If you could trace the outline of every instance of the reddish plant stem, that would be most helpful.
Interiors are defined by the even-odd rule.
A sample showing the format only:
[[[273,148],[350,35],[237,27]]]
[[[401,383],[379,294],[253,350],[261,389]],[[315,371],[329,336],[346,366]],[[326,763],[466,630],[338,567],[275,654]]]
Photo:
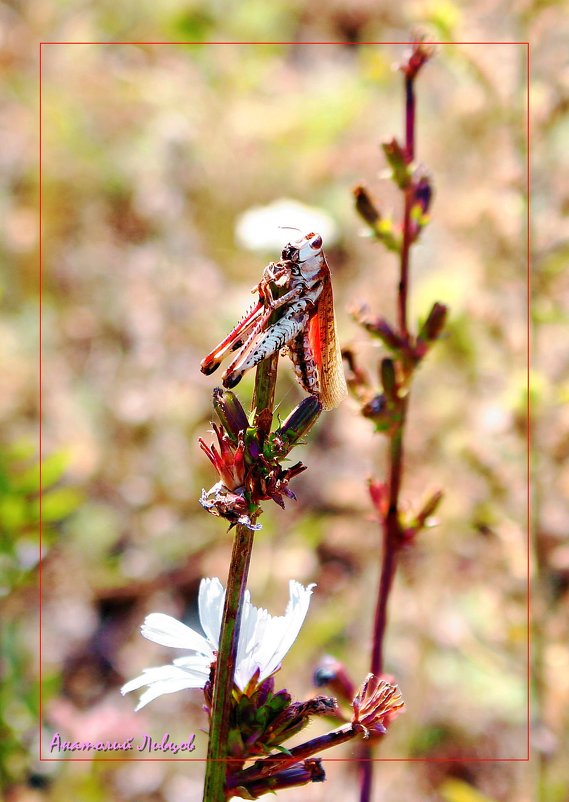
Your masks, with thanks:
[[[370,670],[376,675],[383,672],[383,644],[387,622],[387,605],[397,564],[397,555],[401,541],[399,518],[399,497],[404,466],[404,445],[403,440],[409,396],[408,389],[400,401],[400,420],[396,430],[390,437],[388,486],[389,492],[388,510],[382,522],[383,532],[383,546],[382,565],[376,610]],[[407,324],[408,279],[411,242],[411,217],[412,191],[409,187],[405,192],[403,224],[403,239],[400,260],[400,275],[398,299],[399,319],[399,334],[404,337],[408,337]],[[411,159],[414,151],[414,92],[407,90],[406,123],[406,151]],[[412,81],[406,78],[406,86],[412,85]]]
[[[400,277],[398,291],[398,316],[399,332],[404,338],[408,337],[407,315],[409,279],[409,264],[411,229],[411,208],[412,204],[411,189],[405,190],[405,198],[403,222],[403,238],[400,261]]]
[[[390,438],[388,478],[389,499],[387,512],[382,521],[383,543],[381,571],[374,623],[374,630],[370,664],[370,670],[375,676],[382,674],[384,669],[384,642],[387,625],[388,602],[397,566],[397,558],[401,543],[401,535],[399,519],[399,496],[404,466],[404,445],[403,441],[409,397],[409,391],[401,398],[399,408],[400,416],[399,425]],[[407,320],[411,239],[412,186],[404,189],[403,235],[400,259],[400,275],[397,300],[399,335],[406,340],[409,335]],[[415,122],[415,98],[413,78],[405,75],[406,102],[405,107],[405,147],[406,159],[409,164],[414,160]],[[360,802],[371,802],[373,774],[372,749],[367,743],[364,748],[360,765]]]
[[[408,163],[412,162],[414,158],[414,151],[415,147],[414,143],[415,131],[415,105],[414,78],[406,75],[405,80],[406,106],[405,113],[406,143],[406,151]]]
[[[266,777],[281,771],[321,751],[344,743],[361,734],[363,729],[359,723],[349,723],[318,737],[290,749],[286,755],[272,755],[257,761],[253,765],[241,772],[235,777],[230,779],[228,786],[244,785],[248,782]]]

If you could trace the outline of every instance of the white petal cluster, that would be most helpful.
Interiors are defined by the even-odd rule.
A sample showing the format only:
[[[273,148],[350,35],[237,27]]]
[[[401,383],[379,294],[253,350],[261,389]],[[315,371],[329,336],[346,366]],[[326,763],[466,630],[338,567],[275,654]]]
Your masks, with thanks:
[[[236,227],[236,239],[247,250],[270,253],[277,249],[280,250],[291,239],[290,234],[283,226],[296,229],[301,232],[317,231],[328,246],[336,243],[339,235],[338,228],[331,216],[321,208],[312,207],[290,198],[280,198],[265,206],[251,207],[239,217]]]
[[[136,710],[141,708],[159,696],[189,688],[203,688],[209,678],[211,664],[216,661],[225,595],[225,590],[218,578],[201,580],[198,599],[199,617],[205,637],[171,616],[156,612],[147,616],[140,630],[144,637],[161,645],[193,652],[192,654],[174,659],[173,663],[159,667],[144,669],[143,674],[128,682],[121,689],[122,694],[148,686],[142,695]],[[289,583],[290,597],[284,616],[272,616],[264,609],[255,607],[251,604],[249,591],[245,592],[234,680],[239,689],[244,690],[253,676],[259,671],[258,682],[261,682],[276,672],[299,633],[308,609],[314,583],[305,587],[292,579]]]

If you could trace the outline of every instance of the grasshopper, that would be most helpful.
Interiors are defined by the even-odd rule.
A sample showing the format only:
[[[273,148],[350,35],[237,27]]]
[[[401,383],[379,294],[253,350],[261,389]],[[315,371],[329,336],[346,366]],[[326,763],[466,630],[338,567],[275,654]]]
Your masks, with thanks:
[[[291,358],[297,380],[308,393],[317,396],[325,409],[336,408],[347,393],[336,329],[330,271],[323,251],[321,235],[310,233],[284,246],[281,261],[271,263],[265,267],[260,283],[253,288],[258,297],[234,328],[201,362],[201,371],[208,376],[216,370],[228,353],[238,351],[221,378],[225,387],[232,388],[240,381],[245,372],[282,348]],[[270,323],[271,315],[278,310],[282,310],[277,322]],[[273,296],[272,286],[278,288],[277,298]]]

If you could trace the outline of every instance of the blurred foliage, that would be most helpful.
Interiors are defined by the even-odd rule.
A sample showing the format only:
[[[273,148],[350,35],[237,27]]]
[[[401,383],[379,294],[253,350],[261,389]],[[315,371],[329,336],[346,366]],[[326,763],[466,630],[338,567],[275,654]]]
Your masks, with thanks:
[[[0,422],[0,498],[3,637],[2,780],[7,800],[169,800],[200,798],[202,768],[194,763],[39,763],[37,729],[37,458],[29,446],[37,425],[38,250],[37,225],[37,51],[30,43],[43,41],[288,41],[264,45],[43,45],[42,52],[43,349],[44,511],[43,619],[44,745],[56,730],[82,739],[196,731],[200,757],[205,745],[200,694],[176,694],[136,715],[117,689],[143,667],[165,660],[137,634],[145,613],[161,610],[195,624],[199,577],[225,575],[230,541],[219,522],[201,512],[197,499],[214,478],[196,443],[210,425],[212,380],[199,375],[198,362],[237,320],[265,263],[278,254],[249,254],[235,244],[235,223],[247,209],[289,196],[327,212],[339,227],[338,243],[329,249],[340,337],[371,364],[376,363],[345,309],[362,298],[389,320],[394,310],[395,261],[361,234],[352,206],[352,187],[366,182],[386,216],[398,217],[397,200],[381,177],[380,142],[401,133],[402,103],[397,46],[306,45],[302,42],[406,41],[410,29],[424,28],[433,40],[532,41],[532,402],[534,410],[533,552],[535,717],[532,764],[471,763],[469,757],[525,755],[526,492],[525,46],[443,45],[419,83],[418,152],[436,183],[431,219],[412,262],[412,315],[418,321],[437,300],[451,307],[447,334],[419,372],[411,406],[404,495],[411,507],[434,486],[446,489],[439,527],[424,534],[405,558],[394,590],[387,647],[388,669],[399,680],[408,708],[385,741],[384,755],[436,757],[436,764],[383,763],[377,799],[527,802],[535,798],[567,802],[567,767],[561,746],[569,734],[568,558],[567,270],[567,20],[560,3],[522,2],[515,11],[503,0],[466,4],[443,0],[396,4],[335,0],[324,6],[302,2],[180,3],[43,2],[2,5],[3,150],[0,159],[3,224],[0,236]],[[289,577],[318,584],[305,627],[278,677],[299,698],[309,697],[311,669],[326,651],[345,661],[355,679],[365,675],[376,583],[378,536],[367,494],[366,477],[382,473],[380,448],[348,402],[317,425],[301,458],[310,468],[293,486],[299,502],[264,514],[251,569],[251,592],[270,609],[280,609]],[[349,763],[325,763],[329,784],[282,795],[287,799],[354,798],[355,770]],[[283,420],[301,396],[284,361],[277,390]],[[253,383],[246,377],[238,389],[245,403]]]
[[[81,501],[81,494],[75,489],[61,485],[68,460],[64,453],[54,453],[40,464],[36,456],[36,446],[26,441],[20,441],[13,444],[0,446],[0,609],[4,620],[0,643],[2,685],[0,691],[0,779],[5,786],[25,772],[33,735],[39,719],[39,688],[34,665],[30,664],[29,647],[17,622],[36,601],[36,584],[40,555],[38,532],[41,506],[42,536],[42,552],[44,559],[55,541],[62,522],[76,510]]]
[[[55,533],[54,527],[76,510],[81,501],[81,495],[76,489],[62,486],[57,487],[64,474],[68,459],[63,452],[53,453],[40,464],[36,459],[36,447],[30,443],[24,441],[0,448],[0,599],[34,576],[39,559],[38,534],[41,507],[41,518],[43,525],[43,544],[46,548],[53,540]]]

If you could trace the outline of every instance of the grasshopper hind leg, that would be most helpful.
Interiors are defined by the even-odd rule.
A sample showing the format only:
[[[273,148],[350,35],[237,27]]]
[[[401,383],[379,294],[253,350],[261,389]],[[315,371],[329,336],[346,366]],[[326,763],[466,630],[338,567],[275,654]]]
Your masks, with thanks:
[[[200,365],[200,371],[206,375],[212,374],[219,366],[229,352],[236,350],[242,346],[246,336],[250,333],[251,329],[258,324],[263,308],[263,304],[260,299],[249,308],[243,317],[226,338],[219,343],[202,361]]]
[[[309,314],[305,300],[299,300],[292,303],[283,316],[265,331],[260,333],[250,345],[245,345],[243,350],[238,355],[222,376],[223,385],[229,389],[235,387],[247,371],[259,364],[263,360],[287,346],[306,328],[309,318]]]

